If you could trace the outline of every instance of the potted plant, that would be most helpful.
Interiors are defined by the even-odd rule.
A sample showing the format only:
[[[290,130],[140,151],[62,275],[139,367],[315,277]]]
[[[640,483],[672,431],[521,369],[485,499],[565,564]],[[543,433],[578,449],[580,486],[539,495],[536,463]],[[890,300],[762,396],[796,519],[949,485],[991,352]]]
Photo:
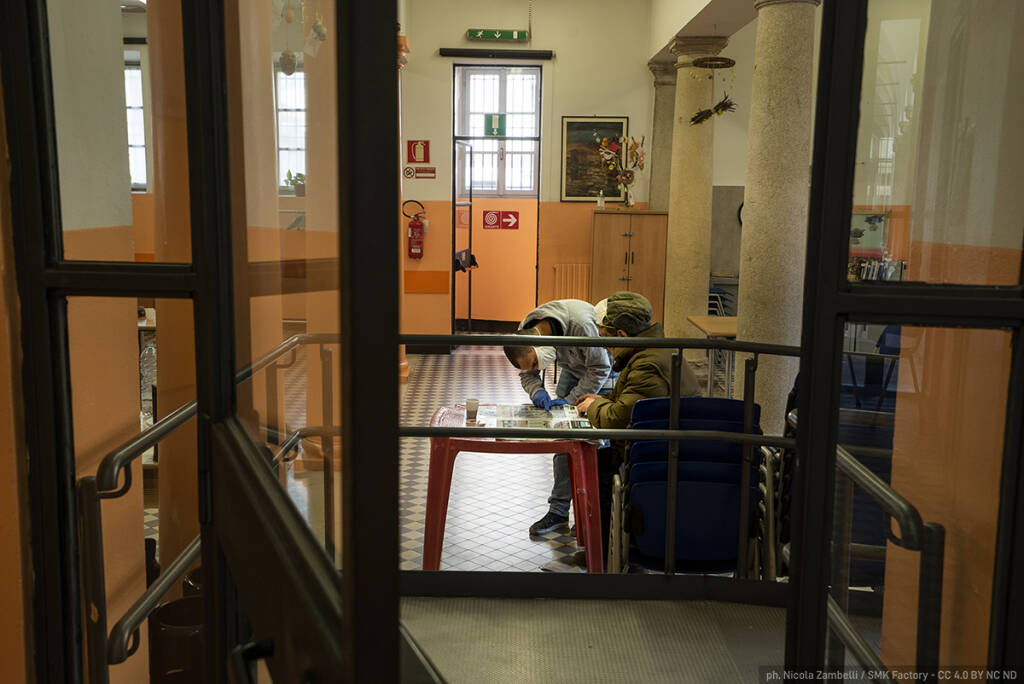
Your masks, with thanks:
[[[296,197],[304,197],[306,188],[306,177],[304,173],[299,173],[293,174],[291,170],[288,169],[285,180],[286,185],[291,186],[294,192]]]

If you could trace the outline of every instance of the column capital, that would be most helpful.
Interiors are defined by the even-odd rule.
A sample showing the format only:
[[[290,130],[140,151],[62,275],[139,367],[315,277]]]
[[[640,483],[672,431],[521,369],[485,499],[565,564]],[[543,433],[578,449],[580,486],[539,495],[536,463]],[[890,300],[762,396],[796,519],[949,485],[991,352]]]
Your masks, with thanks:
[[[728,38],[724,36],[677,36],[670,47],[670,52],[677,57],[677,68],[691,65],[694,59],[701,57],[715,56],[728,45]]]
[[[676,83],[676,66],[674,61],[657,61],[653,60],[648,62],[648,67],[654,77],[654,87],[665,86],[674,86]]]
[[[760,11],[762,8],[773,5],[794,4],[810,4],[816,6],[821,5],[821,0],[754,0],[754,6],[755,10]]]

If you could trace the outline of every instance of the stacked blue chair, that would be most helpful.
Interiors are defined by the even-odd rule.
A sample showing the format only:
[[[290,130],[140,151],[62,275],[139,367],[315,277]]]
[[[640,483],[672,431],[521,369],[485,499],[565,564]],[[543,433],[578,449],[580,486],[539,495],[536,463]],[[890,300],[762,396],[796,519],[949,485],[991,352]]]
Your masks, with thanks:
[[[740,520],[739,516],[742,457],[742,446],[728,441],[679,441],[679,457],[677,473],[678,490],[676,516],[676,569],[683,572],[721,572],[735,569]],[[621,471],[623,511],[622,523],[629,535],[628,556],[630,565],[651,569],[664,568],[668,443],[664,441],[639,441],[631,444]],[[743,432],[743,401],[720,398],[688,397],[680,400],[679,429]],[[633,409],[631,427],[637,429],[668,429],[669,398],[657,398],[638,401]],[[756,461],[750,465],[750,512],[756,511],[757,488]],[[763,434],[759,425],[760,407],[755,404],[753,434]]]

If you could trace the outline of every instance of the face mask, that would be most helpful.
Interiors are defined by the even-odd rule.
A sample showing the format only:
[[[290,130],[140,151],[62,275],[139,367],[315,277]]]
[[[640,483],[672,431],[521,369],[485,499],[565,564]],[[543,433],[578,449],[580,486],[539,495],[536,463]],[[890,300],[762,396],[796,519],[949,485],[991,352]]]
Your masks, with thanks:
[[[554,363],[556,356],[556,351],[554,347],[546,346],[542,346],[540,347],[533,347],[537,358],[537,370],[542,371],[548,366]]]

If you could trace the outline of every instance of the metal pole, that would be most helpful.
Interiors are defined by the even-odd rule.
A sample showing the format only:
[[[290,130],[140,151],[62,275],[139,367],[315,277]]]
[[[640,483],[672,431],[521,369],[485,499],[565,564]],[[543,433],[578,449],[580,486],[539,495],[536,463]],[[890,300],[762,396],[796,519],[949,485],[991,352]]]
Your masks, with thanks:
[[[737,550],[737,577],[742,578],[747,577],[747,550],[749,533],[750,475],[750,468],[753,458],[753,446],[745,444],[742,448],[742,458],[740,478],[739,515]],[[755,375],[757,364],[757,354],[745,361],[744,395],[744,432],[748,434],[752,433],[754,421],[754,403]]]
[[[923,525],[919,578],[918,617],[917,628],[916,667],[918,672],[931,674],[931,680],[936,680],[939,665],[940,635],[942,608],[942,590],[944,563],[944,550],[945,530],[941,524],[931,522]]]
[[[321,446],[323,458],[324,523],[325,535],[325,547],[333,562],[335,558],[334,508],[334,496],[333,437],[324,434],[321,438]],[[322,422],[325,427],[331,427],[333,420],[333,404],[332,400],[333,376],[332,351],[321,345],[321,352],[322,401],[323,411]]]
[[[664,571],[667,576],[675,573],[675,554],[676,516],[678,489],[678,458],[679,442],[677,438],[669,439],[668,446],[666,509],[666,530]],[[679,422],[679,411],[681,379],[682,349],[678,349],[672,356],[672,368],[670,392],[669,425],[670,430],[678,430]]]
[[[470,167],[468,190],[469,211],[468,212],[468,251],[469,265],[467,268],[467,332],[472,334],[472,266],[473,260],[472,243],[473,221],[473,149],[470,145],[469,152]]]
[[[280,432],[278,410],[278,365],[275,363],[268,367],[266,375],[266,398],[267,402],[266,409],[266,439],[269,444],[279,444],[280,436]]]

